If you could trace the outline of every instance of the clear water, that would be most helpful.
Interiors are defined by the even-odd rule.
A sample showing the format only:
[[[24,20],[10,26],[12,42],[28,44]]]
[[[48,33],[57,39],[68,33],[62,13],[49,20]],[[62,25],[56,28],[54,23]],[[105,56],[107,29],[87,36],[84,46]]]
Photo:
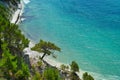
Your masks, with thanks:
[[[41,39],[45,40],[50,41],[61,47],[62,51],[61,53],[57,54],[58,55],[57,60],[64,63],[69,63],[74,60],[78,63],[81,69],[92,73],[96,75],[95,76],[96,80],[120,80],[120,0],[31,0],[31,2],[30,3],[26,5],[25,10],[24,16],[26,19],[22,22],[21,27],[21,28],[25,33],[26,36],[36,42],[37,42]]]

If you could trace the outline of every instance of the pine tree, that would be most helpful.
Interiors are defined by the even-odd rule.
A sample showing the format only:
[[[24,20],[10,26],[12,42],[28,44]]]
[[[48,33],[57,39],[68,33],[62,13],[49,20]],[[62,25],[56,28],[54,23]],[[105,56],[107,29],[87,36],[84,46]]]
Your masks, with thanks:
[[[31,47],[32,50],[44,53],[42,57],[40,58],[42,59],[46,56],[44,55],[49,55],[53,54],[53,51],[60,51],[60,48],[58,47],[54,44],[50,42],[45,42],[47,41],[39,40],[41,41],[37,44],[32,48]]]

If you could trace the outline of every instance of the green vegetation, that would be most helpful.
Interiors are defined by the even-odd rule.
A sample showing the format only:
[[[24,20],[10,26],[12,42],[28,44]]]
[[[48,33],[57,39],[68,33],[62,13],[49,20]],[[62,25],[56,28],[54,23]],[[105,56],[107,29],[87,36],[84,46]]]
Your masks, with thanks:
[[[74,61],[72,61],[71,65],[70,63],[71,71],[70,76],[70,80],[80,80],[79,76],[75,73],[78,72],[79,72],[79,68],[78,64]]]
[[[33,75],[32,80],[43,80],[42,77],[42,75],[38,72],[36,70],[34,77]]]
[[[67,66],[63,64],[60,66],[61,70],[65,71],[65,70],[69,69],[69,66]]]
[[[79,76],[75,73],[73,72],[71,72],[70,75],[70,80],[80,80]]]
[[[37,63],[39,68],[40,67],[43,65],[42,61],[38,61]]]
[[[13,80],[22,80],[20,79],[25,80],[27,80],[29,76],[29,71],[28,66],[24,63],[22,59],[21,60],[21,61],[19,61],[20,62],[21,62],[21,63],[19,67],[17,63],[18,63],[18,59],[17,58],[17,57],[12,55],[6,47],[7,45],[6,44],[2,44],[2,51],[3,49],[2,59],[0,59],[0,72],[2,73],[0,73],[2,76],[3,77],[8,80],[12,79]]]
[[[44,55],[49,55],[53,54],[54,51],[60,51],[60,48],[58,47],[54,44],[50,42],[45,42],[47,41],[39,40],[41,41],[37,44],[32,48],[31,47],[32,50],[44,53],[42,57],[40,58],[42,59],[46,56]]]
[[[3,19],[4,20],[8,19],[9,15],[9,9],[5,7],[2,5],[0,5],[0,13],[1,11],[0,16],[0,20],[1,22],[0,23],[3,23]]]
[[[49,67],[44,71],[43,76],[44,80],[61,80],[60,76],[59,75],[59,71],[58,70],[54,68],[49,68]]]
[[[79,68],[78,64],[74,61],[73,60],[71,64],[70,67],[71,65],[71,70],[74,72],[79,72]]]
[[[44,74],[40,74],[37,70],[35,73],[32,77],[32,80],[62,80],[62,78],[61,78],[58,70],[57,69],[48,67],[48,68],[45,69],[43,73]]]
[[[18,27],[19,26],[11,23],[10,22],[8,18],[10,16],[8,15],[9,11],[9,9],[1,5],[0,6],[0,11],[2,11],[0,15],[0,44],[7,43],[7,45],[8,43],[7,48],[9,48],[9,50],[12,54],[22,56],[22,52],[24,48],[28,46],[29,40],[25,38],[25,37],[21,32]]]
[[[1,26],[3,27],[3,31],[1,31],[2,35],[2,39],[4,40],[1,40],[8,44],[8,47],[13,54],[15,54],[17,52],[18,54],[18,51],[20,56],[22,52],[20,51],[23,51],[24,48],[27,47],[29,42],[28,39],[25,38],[25,37],[18,28],[18,26],[10,23],[6,23],[5,26]]]
[[[0,5],[0,13],[1,11],[0,16],[0,46],[1,44],[0,49],[0,78],[10,80],[28,80],[28,78],[30,75],[29,69],[27,65],[24,63],[23,58],[23,49],[28,46],[29,41],[25,37],[21,32],[18,27],[19,26],[11,23],[10,22],[9,20],[11,15],[10,12],[11,12],[9,8],[5,7],[4,5]],[[11,5],[14,5],[15,1],[16,1],[16,5],[17,3],[18,2],[15,0],[5,0],[7,1],[6,3],[11,3]],[[9,4],[7,5],[10,6]],[[16,6],[17,9],[17,5]],[[14,2],[11,2],[12,1]]]
[[[83,80],[94,80],[94,78],[86,72],[83,74]]]

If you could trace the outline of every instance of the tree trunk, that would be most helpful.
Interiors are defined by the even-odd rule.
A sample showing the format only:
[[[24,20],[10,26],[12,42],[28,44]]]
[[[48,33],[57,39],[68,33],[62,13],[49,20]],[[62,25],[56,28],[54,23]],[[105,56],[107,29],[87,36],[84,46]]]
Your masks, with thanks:
[[[41,58],[42,61],[44,57],[45,57],[46,53],[45,52]]]

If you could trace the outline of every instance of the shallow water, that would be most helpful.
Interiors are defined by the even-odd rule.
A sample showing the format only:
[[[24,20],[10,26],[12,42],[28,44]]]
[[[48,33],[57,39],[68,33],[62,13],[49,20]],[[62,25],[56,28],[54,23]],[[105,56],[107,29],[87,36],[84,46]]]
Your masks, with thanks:
[[[22,22],[21,27],[21,28],[25,33],[26,36],[35,42],[37,42],[41,39],[53,42],[60,47],[61,47],[62,51],[61,53],[57,54],[57,61],[70,64],[69,63],[74,60],[78,63],[81,69],[87,71],[96,76],[96,80],[120,80],[120,28],[120,1],[118,0],[88,0],[36,0],[31,0],[31,2],[30,3],[26,5],[25,10],[24,16],[26,19]]]

